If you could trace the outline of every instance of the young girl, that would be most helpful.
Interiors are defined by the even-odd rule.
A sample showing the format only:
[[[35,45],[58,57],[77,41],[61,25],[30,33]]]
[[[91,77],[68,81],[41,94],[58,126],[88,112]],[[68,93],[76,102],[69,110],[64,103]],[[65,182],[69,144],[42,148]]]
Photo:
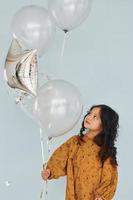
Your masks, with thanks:
[[[113,109],[106,105],[96,105],[92,106],[85,116],[80,130],[80,134],[72,137],[68,140],[55,151],[51,157],[48,162],[47,168],[42,171],[41,175],[44,180],[51,179],[56,179],[62,176],[67,176],[66,200],[111,200],[115,194],[117,183],[118,176],[117,171],[117,165],[116,155],[117,153],[115,145],[116,138],[119,125],[119,117],[117,113]]]

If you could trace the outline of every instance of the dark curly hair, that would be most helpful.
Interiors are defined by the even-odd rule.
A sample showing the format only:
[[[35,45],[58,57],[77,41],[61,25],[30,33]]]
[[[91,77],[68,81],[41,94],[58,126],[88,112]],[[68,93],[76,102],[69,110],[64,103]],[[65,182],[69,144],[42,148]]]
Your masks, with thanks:
[[[98,107],[100,108],[100,116],[102,124],[102,130],[96,137],[95,135],[94,141],[97,145],[101,146],[99,153],[100,160],[102,165],[104,164],[104,162],[107,158],[111,158],[110,161],[113,166],[117,166],[118,165],[116,156],[117,154],[117,149],[115,146],[115,142],[118,135],[119,121],[119,116],[113,109],[108,106],[103,104],[98,104],[100,105],[93,105],[84,117],[84,120],[86,117],[93,108]],[[81,141],[84,135],[83,132],[86,130],[84,126],[84,121],[83,119],[81,130],[80,128],[80,134],[79,134]]]

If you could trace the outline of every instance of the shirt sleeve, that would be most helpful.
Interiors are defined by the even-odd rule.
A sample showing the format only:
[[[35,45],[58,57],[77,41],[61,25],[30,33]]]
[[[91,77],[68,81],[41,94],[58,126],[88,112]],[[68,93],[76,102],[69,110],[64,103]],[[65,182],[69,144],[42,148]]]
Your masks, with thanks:
[[[67,172],[67,162],[69,155],[69,151],[73,140],[75,136],[73,136],[59,147],[57,148],[50,158],[47,164],[47,169],[50,169],[50,175],[48,179],[50,180],[51,179],[56,179],[60,177],[61,176],[65,176]]]
[[[114,195],[115,194],[118,180],[118,171],[117,166],[115,167],[114,168],[110,162],[110,159],[107,159],[104,164],[102,171],[101,181],[99,187],[96,189],[95,194],[95,199],[96,197],[100,197],[104,200],[112,200]]]

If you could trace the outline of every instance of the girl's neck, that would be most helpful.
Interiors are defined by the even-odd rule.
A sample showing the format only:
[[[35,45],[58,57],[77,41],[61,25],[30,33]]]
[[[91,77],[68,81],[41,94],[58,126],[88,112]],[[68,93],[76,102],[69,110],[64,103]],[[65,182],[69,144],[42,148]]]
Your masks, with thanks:
[[[97,134],[97,133],[91,130],[87,131],[85,135],[88,136],[86,137],[93,140]]]

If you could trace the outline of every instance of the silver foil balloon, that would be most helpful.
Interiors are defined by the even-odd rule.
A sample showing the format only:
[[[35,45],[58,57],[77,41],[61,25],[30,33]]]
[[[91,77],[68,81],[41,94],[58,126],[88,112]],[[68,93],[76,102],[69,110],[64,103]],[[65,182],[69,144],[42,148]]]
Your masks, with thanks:
[[[38,84],[37,77],[37,59],[36,50],[30,50],[24,51],[21,46],[15,38],[13,38],[13,39],[8,52],[5,63],[5,67],[4,72],[5,78],[8,84],[11,88],[15,88],[20,90],[28,94],[36,95],[37,93],[37,88]]]
[[[65,31],[66,32],[73,29],[81,24],[88,16],[90,12],[91,8],[92,0],[48,0],[48,5],[50,12],[52,15],[54,20],[58,27]]]
[[[21,9],[14,15],[11,26],[12,33],[13,33],[25,48],[32,49],[37,49],[38,54],[39,56],[43,55],[52,42],[55,34],[55,25],[50,14],[49,13],[45,8],[35,5],[29,5],[31,6],[26,6]]]
[[[72,129],[79,119],[82,112],[83,105],[81,96],[77,88],[72,84],[66,81],[62,80],[51,80],[46,83],[39,89],[38,94],[35,101],[34,112],[40,123],[41,128],[42,127],[49,138],[54,137],[61,135],[62,135]]]

